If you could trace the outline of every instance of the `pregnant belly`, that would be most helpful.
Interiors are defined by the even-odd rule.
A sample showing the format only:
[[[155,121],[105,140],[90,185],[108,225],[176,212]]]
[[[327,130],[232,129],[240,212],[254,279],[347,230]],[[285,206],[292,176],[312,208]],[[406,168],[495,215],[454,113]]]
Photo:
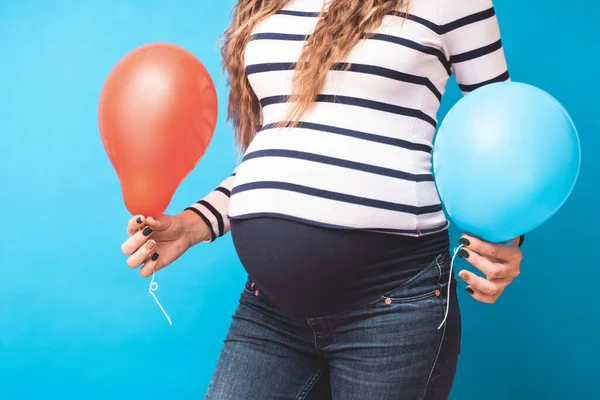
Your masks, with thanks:
[[[446,231],[416,238],[412,237],[363,231],[325,228],[284,219],[261,217],[231,221],[231,232],[237,253],[250,278],[266,298],[275,306],[289,314],[304,316],[323,316],[354,307],[376,299],[383,294],[398,286],[427,266],[442,252],[448,248],[448,235]]]

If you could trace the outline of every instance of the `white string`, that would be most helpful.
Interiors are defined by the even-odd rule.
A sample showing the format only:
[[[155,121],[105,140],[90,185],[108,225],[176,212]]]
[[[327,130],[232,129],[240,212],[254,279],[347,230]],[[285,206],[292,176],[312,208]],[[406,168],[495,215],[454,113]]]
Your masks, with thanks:
[[[454,254],[452,258],[451,263],[449,274],[449,278],[447,290],[447,301],[444,319],[443,320],[441,324],[439,325],[438,330],[443,326],[447,319],[449,313],[450,303],[450,298],[451,286],[453,275],[453,269],[454,263],[458,253],[464,246],[462,244],[456,248]]]
[[[172,322],[169,316],[162,306],[161,304],[154,293],[158,288],[158,283],[155,282],[155,272],[153,272],[152,277],[152,279],[149,288],[149,292],[153,297],[159,307],[167,319],[170,325],[171,326],[172,326]]]

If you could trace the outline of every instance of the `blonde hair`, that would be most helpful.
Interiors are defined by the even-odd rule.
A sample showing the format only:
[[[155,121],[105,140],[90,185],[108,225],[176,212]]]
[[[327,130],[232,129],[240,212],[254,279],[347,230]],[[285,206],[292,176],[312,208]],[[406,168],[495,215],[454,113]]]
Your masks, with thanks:
[[[306,42],[301,56],[297,63],[293,79],[293,93],[289,100],[293,105],[287,119],[281,123],[288,126],[294,126],[314,102],[323,86],[327,74],[335,62],[346,56],[359,40],[367,38],[372,31],[380,25],[385,15],[391,12],[408,6],[409,0],[331,0],[327,9],[320,19],[314,31]],[[241,0],[234,6],[232,23],[223,36],[224,40],[221,51],[223,59],[223,68],[228,74],[228,85],[230,89],[228,108],[228,120],[233,123],[236,141],[241,150],[245,151],[262,124],[261,106],[249,83],[245,70],[244,59],[244,50],[257,23],[280,10],[286,5],[287,0]]]

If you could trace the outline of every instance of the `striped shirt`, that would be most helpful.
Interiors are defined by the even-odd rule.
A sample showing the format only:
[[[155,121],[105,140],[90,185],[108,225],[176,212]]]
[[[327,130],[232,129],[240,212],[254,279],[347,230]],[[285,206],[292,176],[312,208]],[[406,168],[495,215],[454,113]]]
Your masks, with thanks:
[[[235,172],[214,191],[190,207],[212,227],[213,240],[229,231],[229,219],[275,216],[327,227],[368,230],[416,236],[442,231],[448,227],[431,171],[431,153],[440,102],[450,76],[454,75],[463,94],[486,84],[510,80],[492,0],[412,0],[407,15],[398,11],[385,16],[381,25],[368,38],[361,40],[347,56],[334,64],[314,105],[295,128],[275,128],[274,124],[283,120],[291,104],[287,101],[292,91],[292,76],[307,37],[314,30],[324,3],[337,0],[290,0],[284,8],[257,25],[246,48],[245,63],[249,81],[261,104],[264,124],[251,143]]]

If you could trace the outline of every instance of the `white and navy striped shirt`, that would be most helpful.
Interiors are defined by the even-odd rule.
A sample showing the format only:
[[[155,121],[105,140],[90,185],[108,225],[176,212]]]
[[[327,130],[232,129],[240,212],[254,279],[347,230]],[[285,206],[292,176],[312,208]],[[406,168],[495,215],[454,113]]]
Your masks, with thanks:
[[[412,0],[407,21],[399,11],[386,16],[374,35],[359,42],[346,58],[337,62],[328,74],[320,96],[296,128],[273,128],[286,114],[295,62],[299,59],[306,37],[315,29],[324,0],[290,0],[285,8],[257,25],[245,52],[246,71],[250,83],[262,106],[264,124],[251,143],[235,173],[211,193],[192,207],[213,229],[213,239],[229,231],[229,219],[263,216],[276,216],[328,227],[371,230],[417,236],[445,230],[448,225],[436,189],[431,171],[431,152],[440,101],[450,76],[454,74],[464,94],[488,83],[510,80],[492,0]]]

